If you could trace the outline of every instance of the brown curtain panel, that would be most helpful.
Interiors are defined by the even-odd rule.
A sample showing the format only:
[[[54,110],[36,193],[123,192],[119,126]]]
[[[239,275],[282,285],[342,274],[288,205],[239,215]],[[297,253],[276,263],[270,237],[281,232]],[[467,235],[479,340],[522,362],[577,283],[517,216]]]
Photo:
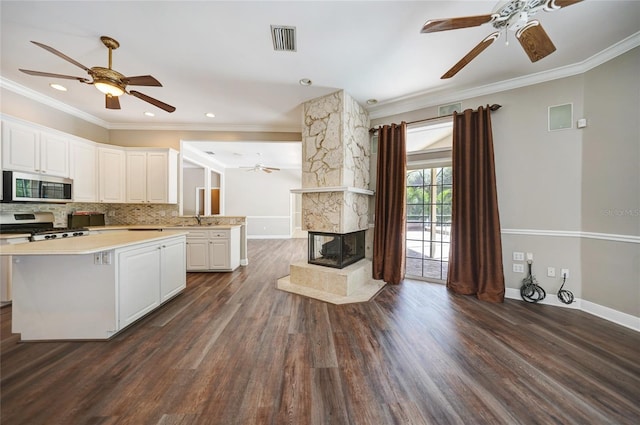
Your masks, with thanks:
[[[375,219],[372,266],[374,279],[382,279],[385,283],[398,284],[403,280],[405,272],[404,254],[405,250],[406,192],[406,122],[399,124],[386,125],[378,128],[378,145]]]
[[[490,112],[488,105],[475,111],[469,109],[461,113],[454,113],[453,140],[453,151],[452,155],[453,173],[452,226],[447,287],[456,294],[475,295],[481,300],[493,302],[503,302],[505,290],[502,257],[501,236],[494,165],[494,156]]]

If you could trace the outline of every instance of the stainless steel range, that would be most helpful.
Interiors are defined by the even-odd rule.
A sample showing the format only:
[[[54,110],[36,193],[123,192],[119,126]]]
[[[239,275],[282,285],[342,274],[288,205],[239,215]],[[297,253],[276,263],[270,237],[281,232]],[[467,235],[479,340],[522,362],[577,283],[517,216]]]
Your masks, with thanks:
[[[85,228],[54,228],[54,221],[55,219],[53,213],[49,212],[0,212],[0,233],[5,234],[14,234],[23,233],[30,234],[29,241],[36,241],[58,239],[81,236],[89,234],[89,230]]]

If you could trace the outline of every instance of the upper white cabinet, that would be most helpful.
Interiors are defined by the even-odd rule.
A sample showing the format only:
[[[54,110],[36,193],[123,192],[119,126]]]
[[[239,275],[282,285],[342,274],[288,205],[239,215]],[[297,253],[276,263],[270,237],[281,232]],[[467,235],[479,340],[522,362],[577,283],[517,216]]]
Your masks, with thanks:
[[[178,152],[172,149],[158,149],[156,150],[127,150],[126,155],[126,201],[132,203],[177,203],[178,165]]]
[[[115,148],[98,147],[98,193],[100,202],[109,203],[121,203],[125,202],[125,169],[126,159],[124,150]]]
[[[7,121],[2,122],[2,169],[38,173],[68,178],[70,174],[69,159],[69,143],[68,139],[58,134],[42,131],[34,127]]]
[[[92,143],[74,140],[70,142],[70,176],[73,180],[73,198],[74,202],[94,202],[98,200],[97,191],[98,193],[97,168],[97,147]]]

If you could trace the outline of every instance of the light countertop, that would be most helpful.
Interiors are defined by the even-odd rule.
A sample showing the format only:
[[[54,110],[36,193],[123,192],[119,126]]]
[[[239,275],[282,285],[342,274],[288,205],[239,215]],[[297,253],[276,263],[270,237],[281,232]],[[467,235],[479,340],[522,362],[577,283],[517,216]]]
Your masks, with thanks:
[[[232,224],[210,225],[206,224],[202,225],[172,225],[168,224],[148,225],[135,225],[122,225],[100,226],[91,226],[87,227],[90,231],[111,230],[143,230],[166,229],[174,230],[175,229],[187,231],[193,229],[205,230],[208,229],[229,229],[243,226],[241,224],[231,225]]]
[[[20,244],[0,246],[0,255],[83,255],[125,247],[141,243],[163,240],[175,236],[186,235],[188,231],[152,231],[134,232],[136,231],[125,232],[112,232],[101,234],[95,234],[64,239],[49,240]]]

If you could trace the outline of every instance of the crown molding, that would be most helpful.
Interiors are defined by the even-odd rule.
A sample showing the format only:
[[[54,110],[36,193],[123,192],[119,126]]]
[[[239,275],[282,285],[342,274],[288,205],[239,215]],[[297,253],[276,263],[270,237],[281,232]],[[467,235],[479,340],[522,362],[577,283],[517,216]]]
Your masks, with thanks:
[[[462,90],[435,90],[420,92],[378,103],[373,107],[367,108],[370,119],[375,119],[458,101],[528,86],[584,73],[640,45],[640,31],[581,62],[570,65],[495,83]]]
[[[152,124],[130,123],[112,123],[108,125],[110,130],[145,130],[150,131],[154,130],[161,131],[202,131],[225,132],[270,132],[297,133],[301,133],[301,127],[282,127],[263,125],[216,125],[212,124],[208,125],[183,123],[175,124]]]
[[[60,101],[47,96],[0,76],[0,88],[3,88],[47,106],[105,128],[109,129],[109,123],[92,115],[70,106]]]

